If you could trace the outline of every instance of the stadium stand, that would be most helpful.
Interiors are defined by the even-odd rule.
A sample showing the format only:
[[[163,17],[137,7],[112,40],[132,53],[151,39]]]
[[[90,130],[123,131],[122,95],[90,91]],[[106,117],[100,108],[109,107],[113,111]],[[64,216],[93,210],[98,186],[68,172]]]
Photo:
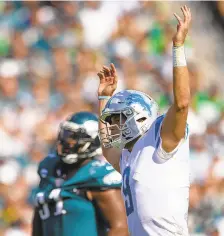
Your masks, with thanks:
[[[0,227],[0,235],[7,236],[25,236],[30,235],[33,203],[32,198],[32,191],[38,183],[38,177],[36,173],[38,163],[48,152],[54,148],[58,125],[68,114],[82,110],[91,111],[97,111],[97,90],[98,82],[96,74],[102,64],[114,63],[118,69],[119,79],[119,89],[132,88],[144,91],[154,96],[161,107],[161,113],[166,110],[171,101],[172,81],[172,35],[176,21],[172,15],[174,10],[179,8],[179,3],[172,2],[55,2],[51,1],[45,2],[8,2],[0,1],[0,8]],[[224,84],[222,80],[224,74],[223,59],[223,35],[218,25],[213,25],[213,12],[206,4],[199,2],[189,3],[193,13],[193,28],[185,45],[191,78],[192,103],[189,116],[189,121],[191,136],[191,155],[190,160],[192,172],[191,178],[192,184],[190,196],[189,221],[189,232],[193,235],[224,235],[224,102],[223,98]],[[220,14],[223,14],[223,7],[219,5]]]

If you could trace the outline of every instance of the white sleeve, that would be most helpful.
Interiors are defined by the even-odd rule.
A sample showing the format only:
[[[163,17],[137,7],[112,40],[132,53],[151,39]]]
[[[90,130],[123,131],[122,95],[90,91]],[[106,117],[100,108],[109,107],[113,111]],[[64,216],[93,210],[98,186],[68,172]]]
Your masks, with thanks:
[[[185,137],[181,139],[179,143],[176,147],[175,149],[170,152],[166,152],[162,147],[162,139],[160,135],[161,128],[162,126],[162,122],[161,122],[158,134],[157,141],[158,145],[157,143],[157,151],[156,149],[157,155],[158,157],[163,160],[167,160],[173,157],[177,152],[180,148],[183,143],[188,139],[189,131],[189,129],[188,124],[187,124],[185,132]]]
[[[156,152],[157,152],[157,156],[162,159],[165,160],[167,160],[173,157],[177,152],[182,144],[185,140],[184,138],[182,139],[181,140],[177,146],[174,150],[170,152],[166,152],[162,147],[162,138],[161,140]]]
[[[170,152],[169,153],[164,150],[163,151],[162,144],[162,140],[160,134],[162,125],[165,115],[161,115],[163,116],[158,117],[156,121],[155,122],[154,126],[155,142],[156,156],[163,162],[167,161],[168,160],[174,156],[176,154],[180,147],[188,138],[189,131],[188,124],[187,124],[185,133],[185,137],[182,139],[180,141],[176,148]]]

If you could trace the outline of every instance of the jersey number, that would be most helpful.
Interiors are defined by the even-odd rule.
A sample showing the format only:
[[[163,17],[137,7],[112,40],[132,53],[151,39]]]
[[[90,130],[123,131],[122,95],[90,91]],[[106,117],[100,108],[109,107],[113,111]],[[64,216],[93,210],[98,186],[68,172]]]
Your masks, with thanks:
[[[55,205],[56,209],[55,208],[54,216],[61,215],[61,214],[65,214],[66,212],[63,208],[63,202],[61,198],[60,200],[60,189],[55,189],[53,190],[52,190],[49,196],[49,199],[53,199],[55,201]],[[37,204],[43,208],[39,210],[39,214],[41,219],[44,220],[48,219],[50,216],[50,212],[48,204],[45,201],[44,197],[44,193],[42,192],[41,192],[37,194]]]
[[[129,183],[130,171],[130,167],[128,167],[124,170],[123,177],[123,193],[125,197],[125,201],[126,213],[128,217],[134,210],[134,208],[132,198],[131,191]]]

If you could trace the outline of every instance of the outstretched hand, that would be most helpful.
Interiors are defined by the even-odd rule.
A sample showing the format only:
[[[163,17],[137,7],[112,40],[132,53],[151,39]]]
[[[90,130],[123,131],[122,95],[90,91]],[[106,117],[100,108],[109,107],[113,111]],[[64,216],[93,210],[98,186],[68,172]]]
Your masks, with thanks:
[[[175,12],[174,15],[178,21],[177,30],[177,31],[173,38],[173,42],[174,46],[182,46],[184,43],[190,26],[191,18],[191,14],[190,7],[189,9],[186,5],[182,7],[181,6],[181,11],[182,11],[184,16],[184,20],[182,20]]]
[[[97,74],[100,80],[100,82],[98,90],[98,95],[101,96],[112,96],[117,87],[117,83],[118,79],[116,72],[116,70],[114,64],[111,63],[109,68],[105,66],[103,66],[102,70]]]

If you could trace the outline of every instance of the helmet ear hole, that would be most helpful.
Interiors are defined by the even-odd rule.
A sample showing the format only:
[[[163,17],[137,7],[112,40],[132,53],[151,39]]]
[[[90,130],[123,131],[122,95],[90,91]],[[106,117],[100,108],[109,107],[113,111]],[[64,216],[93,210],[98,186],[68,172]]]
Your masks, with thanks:
[[[144,117],[141,117],[143,118],[140,118],[136,121],[139,122],[140,122],[140,123],[146,120],[148,118]]]

